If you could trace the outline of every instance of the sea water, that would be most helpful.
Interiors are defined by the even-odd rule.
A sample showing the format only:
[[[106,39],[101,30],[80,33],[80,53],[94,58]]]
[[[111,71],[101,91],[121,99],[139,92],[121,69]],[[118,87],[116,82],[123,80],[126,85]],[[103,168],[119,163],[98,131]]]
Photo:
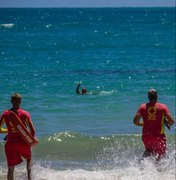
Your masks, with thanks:
[[[147,101],[147,91],[151,88],[157,89],[159,96],[159,101],[167,105],[174,118],[175,116],[175,8],[84,8],[22,9],[8,9],[0,9],[0,111],[11,108],[10,97],[12,93],[19,92],[23,98],[21,107],[30,112],[36,130],[36,134],[40,141],[39,145],[33,148],[33,179],[38,180],[93,180],[154,180],[168,180],[175,179],[175,130],[173,126],[170,131],[166,129],[166,134],[168,141],[168,155],[156,165],[151,158],[140,162],[144,149],[141,139],[141,128],[133,125],[133,118],[140,104]],[[1,140],[0,147],[0,179],[6,179],[7,170],[4,149],[3,135],[0,135]],[[26,178],[25,162],[15,169],[15,178],[21,180]],[[90,95],[77,95],[75,90],[78,82],[87,89]]]

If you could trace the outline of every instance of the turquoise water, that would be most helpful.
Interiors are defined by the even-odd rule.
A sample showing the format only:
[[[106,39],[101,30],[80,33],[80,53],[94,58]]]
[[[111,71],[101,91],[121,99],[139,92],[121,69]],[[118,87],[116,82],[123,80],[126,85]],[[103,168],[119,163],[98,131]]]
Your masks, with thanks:
[[[174,136],[175,130],[167,131],[169,159],[164,161],[172,169],[166,168],[166,172],[158,172],[149,161],[144,163],[154,175],[144,175],[146,171],[139,168],[135,160],[144,153],[140,135],[141,129],[133,125],[132,121],[139,105],[147,100],[147,90],[152,87],[157,89],[159,94],[159,101],[166,104],[175,117],[175,8],[137,8],[67,9],[0,9],[0,69],[1,89],[0,107],[1,111],[10,107],[10,95],[14,92],[20,92],[23,97],[22,107],[30,112],[41,144],[33,149],[34,159],[34,179],[60,179],[96,179],[155,179],[163,179],[171,179],[174,175]],[[78,81],[92,94],[84,96],[76,94],[75,90]],[[4,178],[6,173],[5,158],[2,154],[0,163],[2,178]],[[24,178],[25,174],[23,166],[19,166],[18,176]],[[0,147],[0,152],[4,155],[2,145]]]

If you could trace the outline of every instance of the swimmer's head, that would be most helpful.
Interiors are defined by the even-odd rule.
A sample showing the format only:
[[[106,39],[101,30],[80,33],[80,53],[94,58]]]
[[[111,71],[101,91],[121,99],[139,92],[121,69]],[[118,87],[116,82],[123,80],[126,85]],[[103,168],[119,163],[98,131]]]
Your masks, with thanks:
[[[86,88],[82,88],[82,94],[86,94],[87,92]]]

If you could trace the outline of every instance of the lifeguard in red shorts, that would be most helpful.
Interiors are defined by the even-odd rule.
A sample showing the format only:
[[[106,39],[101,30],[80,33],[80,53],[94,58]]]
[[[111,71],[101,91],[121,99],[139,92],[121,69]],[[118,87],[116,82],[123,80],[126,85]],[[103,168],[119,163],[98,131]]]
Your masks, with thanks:
[[[30,115],[27,111],[25,111],[20,108],[21,100],[21,95],[17,93],[16,93],[11,96],[11,98],[12,108],[3,112],[0,119],[0,133],[8,133],[7,136],[6,140],[5,149],[6,156],[8,168],[7,179],[9,180],[13,180],[13,176],[15,165],[19,164],[23,161],[22,158],[26,159],[27,164],[27,168],[28,180],[31,180],[31,166],[32,162],[31,157],[31,148],[22,138],[19,134],[17,130],[13,125],[10,119],[10,115],[11,111],[15,112],[20,119],[23,124],[28,128],[30,132],[33,137],[35,136],[35,130],[33,124],[31,120]],[[7,129],[2,127],[2,126],[5,122]]]
[[[144,151],[143,157],[147,157],[152,155],[156,157],[158,160],[162,157],[165,156],[166,150],[166,137],[164,133],[164,123],[167,123],[167,126],[171,127],[174,123],[174,120],[169,111],[168,107],[164,104],[158,103],[157,101],[158,97],[157,92],[155,89],[150,89],[148,92],[148,96],[149,102],[147,103],[141,104],[134,118],[134,124],[137,126],[141,126],[143,127],[142,134],[142,140],[144,144],[145,148],[145,153]],[[142,117],[143,121],[140,121]]]

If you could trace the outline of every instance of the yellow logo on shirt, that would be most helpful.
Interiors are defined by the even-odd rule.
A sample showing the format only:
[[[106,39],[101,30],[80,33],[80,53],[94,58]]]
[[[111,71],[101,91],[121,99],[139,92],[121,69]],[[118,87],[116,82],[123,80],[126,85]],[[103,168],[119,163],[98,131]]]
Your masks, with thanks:
[[[148,114],[148,120],[156,120],[156,108],[154,107],[149,107],[147,112]]]
[[[13,132],[17,132],[17,131],[11,122],[10,120],[11,131]]]

